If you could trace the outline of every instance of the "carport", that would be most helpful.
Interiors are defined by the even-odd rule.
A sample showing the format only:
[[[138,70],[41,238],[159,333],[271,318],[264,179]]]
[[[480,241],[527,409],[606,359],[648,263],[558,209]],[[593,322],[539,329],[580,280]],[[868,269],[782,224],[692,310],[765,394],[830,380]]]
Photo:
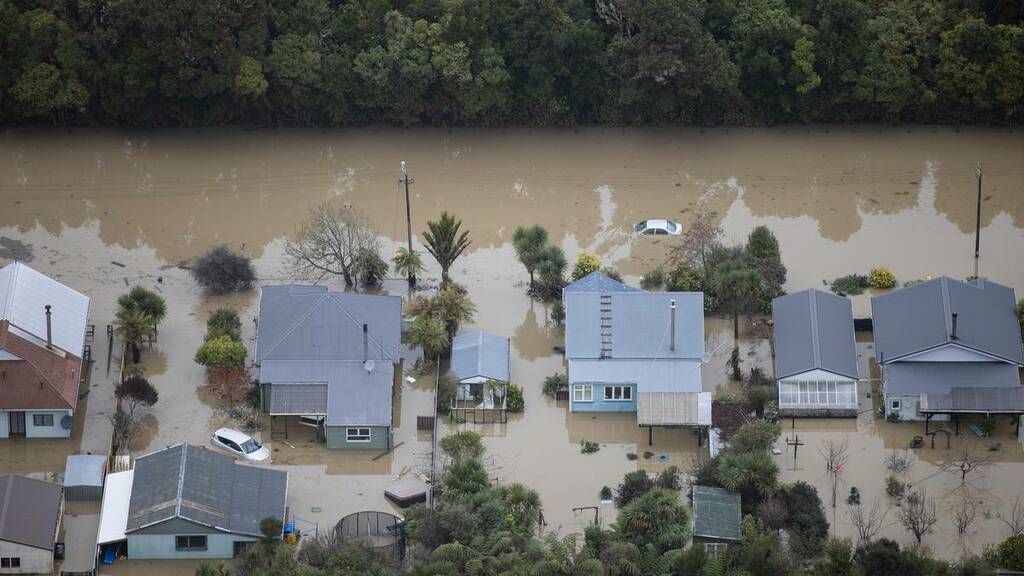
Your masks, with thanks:
[[[954,422],[956,435],[960,433],[960,415],[982,415],[986,417],[998,415],[1014,416],[1017,434],[1019,437],[1021,414],[1024,414],[1024,387],[1009,388],[999,387],[995,388],[983,387],[955,387],[950,389],[950,394],[932,394],[922,395],[919,405],[920,412],[925,415],[925,434],[929,435],[929,423],[935,415],[949,415]]]
[[[698,445],[702,447],[704,437],[712,423],[712,394],[707,392],[642,392],[638,394],[637,417],[638,426],[648,428],[649,444],[653,444],[653,427],[678,428],[690,428],[695,430],[698,436]]]
[[[269,386],[269,400],[268,413],[271,417],[271,437],[283,433],[284,437],[288,439],[288,430],[289,418],[298,418],[300,423],[302,419],[316,421],[317,439],[325,442],[325,430],[323,424],[327,413],[328,397],[328,385],[324,383],[295,383],[293,384],[276,384]],[[283,424],[280,429],[275,429],[275,423],[280,420]]]
[[[112,564],[118,555],[122,555],[127,551],[122,549],[126,541],[126,529],[131,495],[134,477],[134,470],[107,474],[103,496],[97,538],[98,553],[102,556],[104,564]]]

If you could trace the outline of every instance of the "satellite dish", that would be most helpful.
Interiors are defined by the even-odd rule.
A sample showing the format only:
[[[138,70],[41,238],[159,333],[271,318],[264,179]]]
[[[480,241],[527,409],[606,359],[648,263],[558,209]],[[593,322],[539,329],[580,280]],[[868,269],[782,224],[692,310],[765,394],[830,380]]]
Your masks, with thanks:
[[[61,427],[65,430],[71,430],[73,425],[73,417],[70,415],[64,415],[61,419],[60,423]]]
[[[373,360],[366,360],[363,365],[365,370],[368,372],[366,373],[372,373],[375,368],[375,361]]]

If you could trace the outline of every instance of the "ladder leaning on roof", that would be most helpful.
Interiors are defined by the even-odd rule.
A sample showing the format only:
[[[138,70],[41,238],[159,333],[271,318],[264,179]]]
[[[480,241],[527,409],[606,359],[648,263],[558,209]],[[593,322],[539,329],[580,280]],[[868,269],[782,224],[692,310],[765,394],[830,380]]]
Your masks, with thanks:
[[[600,359],[611,358],[612,348],[612,295],[603,293],[600,296],[600,316],[601,344]]]

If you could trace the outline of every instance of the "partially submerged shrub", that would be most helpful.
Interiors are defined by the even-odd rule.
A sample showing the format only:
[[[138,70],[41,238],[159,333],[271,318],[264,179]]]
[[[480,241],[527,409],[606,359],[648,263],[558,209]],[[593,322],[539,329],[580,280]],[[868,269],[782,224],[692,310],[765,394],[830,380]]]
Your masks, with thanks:
[[[525,399],[524,399],[522,387],[513,384],[509,384],[508,387],[506,405],[508,413],[522,413],[525,408]]]
[[[641,278],[640,285],[643,290],[657,290],[662,288],[665,283],[665,272],[660,266],[643,274]]]
[[[836,279],[832,281],[830,288],[833,293],[851,295],[858,295],[863,293],[865,289],[869,287],[868,277],[856,274],[851,274]]]
[[[246,348],[241,342],[234,340],[227,336],[220,336],[206,341],[200,346],[195,355],[195,362],[209,368],[229,366],[243,366],[246,356]]]
[[[581,453],[585,454],[589,454],[596,453],[600,448],[599,444],[595,442],[589,441],[585,439],[581,441]]]
[[[615,502],[616,506],[621,508],[633,500],[655,488],[655,483],[645,470],[637,470],[625,474],[622,481],[616,491]]]
[[[868,274],[868,283],[872,288],[881,289],[887,289],[895,287],[897,283],[897,280],[895,274],[885,267],[873,267]]]
[[[584,251],[578,255],[571,276],[573,281],[579,280],[593,272],[600,270],[601,266],[601,261],[594,255]]]
[[[194,279],[204,288],[215,294],[222,294],[250,289],[255,279],[255,274],[249,258],[233,252],[223,245],[214,248],[197,259],[191,272]]]
[[[610,501],[613,497],[613,493],[611,488],[607,486],[603,486],[600,491],[599,496],[601,501]]]
[[[545,378],[542,390],[544,394],[553,398],[554,398],[559,390],[568,390],[568,379],[567,374],[560,372],[551,375]]]
[[[234,310],[226,308],[220,308],[215,311],[207,321],[207,329],[206,340],[222,336],[226,336],[233,340],[241,341],[241,322],[238,315]]]
[[[887,495],[897,500],[903,497],[906,487],[907,486],[894,475],[889,475],[886,480],[886,491]]]

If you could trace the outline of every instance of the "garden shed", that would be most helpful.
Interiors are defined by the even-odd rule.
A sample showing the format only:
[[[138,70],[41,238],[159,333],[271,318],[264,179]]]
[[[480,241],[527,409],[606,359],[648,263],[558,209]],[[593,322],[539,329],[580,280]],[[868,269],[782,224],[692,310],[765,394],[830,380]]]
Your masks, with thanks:
[[[63,483],[64,499],[69,500],[93,500],[97,501],[102,500],[104,479],[106,470],[106,458],[101,455],[82,454],[67,456]]]

